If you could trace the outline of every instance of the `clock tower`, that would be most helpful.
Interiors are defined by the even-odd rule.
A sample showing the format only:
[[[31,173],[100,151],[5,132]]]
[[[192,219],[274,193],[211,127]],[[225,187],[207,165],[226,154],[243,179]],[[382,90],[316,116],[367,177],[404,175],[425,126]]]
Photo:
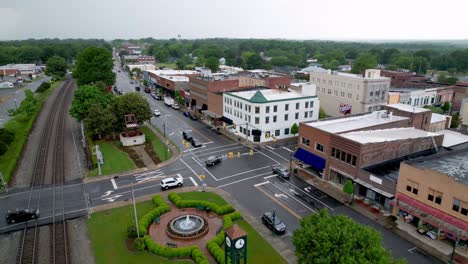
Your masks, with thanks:
[[[235,223],[233,226],[225,230],[225,263],[238,264],[242,263],[245,264],[247,263],[247,233]]]

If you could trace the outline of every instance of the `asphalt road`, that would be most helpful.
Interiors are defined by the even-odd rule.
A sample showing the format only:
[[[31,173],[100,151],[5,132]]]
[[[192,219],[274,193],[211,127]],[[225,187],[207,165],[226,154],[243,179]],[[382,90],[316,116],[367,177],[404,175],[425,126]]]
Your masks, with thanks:
[[[300,179],[293,177],[287,181],[272,174],[271,167],[277,165],[288,166],[293,146],[266,147],[255,150],[253,155],[249,155],[249,149],[220,135],[216,134],[200,121],[193,121],[183,116],[181,111],[177,111],[165,106],[162,101],[156,101],[143,92],[148,98],[152,109],[158,108],[163,116],[150,121],[162,131],[165,127],[166,134],[183,152],[182,158],[157,170],[131,175],[123,175],[113,179],[105,179],[84,183],[79,182],[71,183],[64,187],[65,205],[68,218],[86,214],[88,209],[98,205],[131,199],[132,184],[135,196],[141,196],[161,192],[159,181],[166,177],[183,176],[185,186],[201,186],[204,182],[207,186],[220,188],[228,192],[259,220],[263,212],[275,210],[277,215],[287,226],[288,230],[280,238],[293,249],[291,237],[294,229],[299,228],[299,219],[326,207],[331,213],[348,215],[358,222],[372,227],[382,234],[385,247],[390,250],[395,258],[406,258],[409,263],[441,263],[434,258],[423,253],[412,244],[337,201]],[[40,190],[31,191],[27,189],[19,190],[0,196],[0,213],[5,213],[7,209],[24,207],[30,198],[34,201],[40,196],[39,208],[42,222],[50,221],[52,192],[52,187],[44,187]],[[194,149],[183,144],[181,132],[187,129],[191,130],[197,140],[203,143],[203,148]],[[127,92],[134,91],[134,85],[130,85],[127,75],[123,72],[117,75],[117,86]],[[224,156],[223,162],[215,166],[207,168],[203,162],[211,155]],[[6,226],[5,221],[0,221],[0,233],[21,228],[23,224]],[[231,160],[227,156],[230,151],[235,155]]]

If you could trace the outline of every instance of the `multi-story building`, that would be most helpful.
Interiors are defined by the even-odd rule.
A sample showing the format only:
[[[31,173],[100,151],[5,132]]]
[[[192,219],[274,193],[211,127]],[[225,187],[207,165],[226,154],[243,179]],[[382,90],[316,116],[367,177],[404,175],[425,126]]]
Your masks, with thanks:
[[[440,85],[432,84],[427,84],[426,88],[422,87],[398,88],[390,88],[390,92],[394,93],[399,95],[399,101],[398,103],[411,105],[412,106],[421,107],[429,105],[440,105],[446,102],[452,103],[454,92],[453,87],[449,86]],[[388,102],[390,105],[390,97]]]
[[[227,92],[223,93],[223,119],[226,123],[231,124],[236,133],[252,142],[259,143],[296,136],[290,132],[292,126],[301,122],[309,122],[318,119],[319,107],[319,101],[315,93],[315,86],[305,84],[301,87],[301,91],[291,90],[287,88],[263,89],[259,89],[237,92]]]
[[[427,77],[422,75],[418,75],[414,72],[393,71],[389,70],[381,70],[381,75],[385,77],[389,77],[391,80],[391,87],[404,87],[410,84],[410,83],[424,81],[428,79]]]
[[[164,93],[173,96],[176,91],[181,91],[183,97],[189,89],[189,77],[196,76],[200,73],[198,71],[186,70],[149,70],[143,72],[144,79],[147,81],[149,87],[156,89],[162,89]]]
[[[386,104],[390,85],[390,78],[380,76],[380,70],[366,70],[365,75],[360,75],[330,71],[326,73],[318,72],[310,72],[310,81],[317,86],[317,94],[321,102],[321,106],[328,115],[334,117],[368,112],[380,109],[381,105]]]
[[[37,72],[37,68],[36,64],[6,64],[8,65],[0,66],[0,75],[6,76],[11,75],[23,75],[23,76],[35,74]]]
[[[460,125],[462,130],[468,132],[468,97],[467,97],[465,98],[464,98],[461,105],[460,112],[461,123]]]
[[[455,86],[454,87],[454,94],[452,108],[452,112],[459,112],[461,109],[462,103],[464,99],[468,97],[468,82],[457,82]]]
[[[418,107],[414,107],[409,105],[403,104],[392,104],[383,106],[384,109],[387,110],[395,115],[402,116],[410,118],[411,121],[410,126],[427,131],[433,132],[446,129],[446,128],[450,127],[451,120],[451,116],[442,115],[434,113],[429,109]]]
[[[451,151],[408,161],[401,163],[400,168],[397,188],[394,203],[394,215],[401,217],[407,222],[414,224],[416,229],[426,232],[432,232],[434,239],[448,239],[453,241],[458,240],[456,251],[468,261],[468,168],[468,148],[464,149]]]
[[[356,193],[390,211],[390,202],[395,193],[398,173],[388,173],[393,166],[398,166],[398,163],[390,165],[385,163],[401,159],[435,152],[442,145],[443,135],[439,135],[412,127],[412,118],[400,116],[382,110],[371,113],[339,118],[332,118],[315,122],[301,123],[299,128],[298,149],[294,155],[298,175],[302,177],[318,177],[331,183],[341,189],[346,180],[352,180],[356,185]]]
[[[126,64],[147,64],[154,65],[155,63],[155,58],[154,56],[142,55],[124,55],[123,58],[123,62]]]

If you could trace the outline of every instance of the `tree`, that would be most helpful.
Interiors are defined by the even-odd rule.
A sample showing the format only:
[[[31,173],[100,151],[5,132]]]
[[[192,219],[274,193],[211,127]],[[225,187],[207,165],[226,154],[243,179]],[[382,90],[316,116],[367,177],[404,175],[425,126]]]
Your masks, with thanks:
[[[445,73],[440,73],[437,79],[438,82],[440,83],[451,84],[455,84],[458,80],[458,78],[451,76],[447,76],[447,74]]]
[[[343,187],[343,192],[347,193],[348,194],[352,194],[354,191],[354,186],[352,181],[348,179],[347,181],[346,179],[345,185]]]
[[[264,62],[261,56],[257,54],[253,54],[249,56],[246,62],[246,68],[249,69],[259,69],[263,68],[264,64]]]
[[[63,77],[64,77],[67,71],[67,63],[64,58],[63,58],[59,56],[53,56],[49,58],[47,62],[45,74],[50,76]]]
[[[219,67],[220,64],[218,59],[215,57],[210,57],[206,60],[206,64],[205,66],[210,69],[214,73],[218,71]]]
[[[320,107],[319,110],[319,119],[322,119],[327,118],[326,112],[323,110],[324,109]]]
[[[302,219],[300,223],[300,228],[294,230],[292,239],[296,250],[296,254],[299,263],[309,264],[310,263],[335,263],[342,264],[355,263],[378,263],[383,264],[398,263],[392,257],[390,253],[383,248],[380,234],[372,228],[355,223],[352,219],[347,216],[341,215],[330,215],[325,208],[316,213],[308,216]]]
[[[94,137],[99,137],[99,140],[103,136],[105,136],[113,132],[115,127],[115,122],[118,120],[112,111],[112,107],[109,105],[104,108],[101,104],[97,103],[90,106],[87,116],[84,118],[84,122],[85,126],[90,133]]]
[[[368,53],[364,53],[359,56],[353,64],[351,72],[354,73],[362,73],[367,69],[375,68],[377,65],[377,61],[375,57],[372,54]]]
[[[298,125],[295,123],[294,123],[291,128],[290,131],[290,133],[294,135],[295,136],[298,132]]]
[[[114,72],[112,72],[113,66],[112,53],[105,48],[97,47],[92,46],[86,49],[78,55],[78,57],[75,70],[73,71],[73,75],[78,81],[78,86],[96,83],[98,81],[104,81],[108,85],[114,85],[116,76]]]
[[[168,61],[169,59],[169,53],[166,49],[162,48],[157,48],[155,52],[154,53],[155,59],[160,63],[164,63]]]
[[[452,115],[452,119],[450,127],[453,128],[458,128],[462,120],[462,118],[461,118],[459,113],[457,112]]]
[[[143,124],[144,122],[149,120],[152,116],[151,109],[149,103],[144,96],[139,93],[128,93],[118,97],[114,102],[113,107],[113,111],[117,118],[116,125],[114,131],[122,131],[125,127],[125,115],[130,114],[134,114],[139,124]]]
[[[443,107],[441,107],[444,112],[448,112],[450,110],[451,106],[450,102],[446,102],[441,106]]]
[[[192,61],[192,60],[189,56],[185,55],[181,58],[180,58],[176,61],[176,65],[178,69],[182,70],[186,69],[187,65],[191,63]]]
[[[74,92],[74,98],[71,105],[70,112],[71,116],[72,116],[80,121],[84,119],[88,115],[90,107],[93,105],[98,104],[104,108],[108,105],[112,103],[114,96],[109,93],[104,93],[96,86],[92,86],[87,85],[81,86]]]

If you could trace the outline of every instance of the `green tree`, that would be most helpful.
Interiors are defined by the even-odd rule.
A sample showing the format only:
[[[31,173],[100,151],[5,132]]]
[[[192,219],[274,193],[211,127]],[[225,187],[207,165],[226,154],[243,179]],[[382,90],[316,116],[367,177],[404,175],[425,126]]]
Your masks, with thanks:
[[[206,64],[205,66],[210,69],[214,73],[218,71],[219,67],[220,64],[218,59],[215,57],[210,57],[206,60]]]
[[[325,112],[323,108],[320,107],[319,110],[319,119],[322,119],[327,118],[326,112]]]
[[[300,223],[300,228],[294,230],[292,240],[296,250],[296,254],[299,263],[307,264],[312,263],[335,263],[339,264],[358,263],[378,263],[383,264],[398,263],[392,257],[390,253],[383,248],[381,236],[378,232],[370,227],[361,225],[356,223],[348,216],[340,215],[330,215],[326,209],[322,209],[318,213],[312,214],[302,219]]]
[[[424,105],[424,108],[429,109],[433,112],[431,113],[443,114],[444,112],[442,108],[430,105],[426,105],[425,107]]]
[[[458,80],[458,78],[451,76],[447,76],[447,74],[445,73],[440,73],[437,79],[437,80],[439,83],[452,84],[452,85],[456,83]]]
[[[450,127],[453,128],[457,128],[459,127],[462,120],[462,118],[461,118],[459,113],[457,113],[459,112],[455,113],[451,116],[452,118],[451,124]]]
[[[294,135],[295,136],[298,132],[298,125],[295,123],[294,123],[291,128],[290,131],[290,133]]]
[[[169,53],[166,49],[162,48],[157,48],[154,53],[155,59],[160,63],[164,63],[169,61]]]
[[[64,77],[67,71],[67,63],[64,58],[63,58],[59,56],[53,56],[49,58],[47,62],[45,74],[50,76],[63,77]]]
[[[114,85],[116,76],[114,72],[112,72],[113,66],[112,53],[108,50],[104,48],[98,47],[89,47],[79,54],[77,60],[76,67],[73,72],[73,76],[78,80],[78,86],[96,83],[98,81],[104,81],[108,85]]]
[[[251,54],[253,55],[249,56],[246,62],[246,68],[249,69],[260,69],[264,67],[264,62],[261,56],[257,54]]]
[[[187,65],[191,63],[192,61],[192,60],[188,55],[184,55],[184,56],[180,58],[176,61],[176,65],[178,69],[183,70],[187,68]]]
[[[441,106],[443,107],[441,107],[444,112],[448,112],[450,110],[451,106],[450,102],[446,102]]]
[[[103,136],[108,135],[114,131],[115,125],[117,119],[112,111],[112,107],[109,105],[104,108],[101,104],[97,103],[90,106],[87,116],[84,118],[84,122],[85,126],[90,133],[94,137],[99,137],[99,140]]]
[[[375,68],[377,65],[377,61],[375,57],[372,54],[368,53],[364,53],[359,56],[353,64],[351,72],[354,73],[362,73],[367,69]]]
[[[139,93],[128,93],[118,97],[114,102],[113,107],[113,111],[117,119],[116,125],[114,131],[122,131],[125,127],[125,115],[130,114],[134,114],[139,124],[143,124],[146,121],[150,120],[152,114],[150,106],[148,101],[144,96]]]
[[[176,91],[174,95],[174,97],[177,103],[181,105],[184,103],[184,98],[181,96],[179,91]]]
[[[345,183],[343,187],[343,192],[347,193],[348,194],[352,194],[354,191],[354,186],[352,181],[348,179]]]
[[[107,93],[103,93],[99,87],[95,86],[86,85],[84,86],[80,86],[74,93],[74,97],[71,105],[70,112],[71,116],[72,116],[80,121],[84,119],[88,115],[90,107],[93,105],[99,104],[104,108],[110,104],[111,104],[114,98],[113,94]]]

